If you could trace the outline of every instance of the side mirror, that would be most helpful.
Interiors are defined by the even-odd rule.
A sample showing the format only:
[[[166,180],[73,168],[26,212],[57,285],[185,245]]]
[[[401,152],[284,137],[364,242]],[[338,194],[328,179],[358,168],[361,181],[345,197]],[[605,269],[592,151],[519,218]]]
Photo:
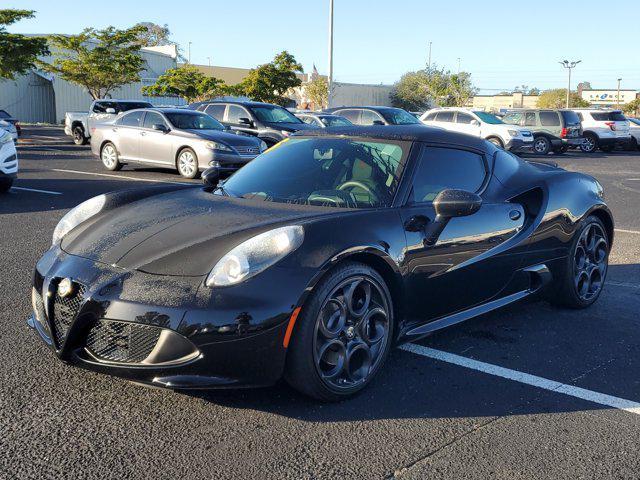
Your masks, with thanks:
[[[477,120],[475,119],[474,118],[470,124],[477,127],[480,126],[480,122]]]
[[[152,129],[158,131],[165,133],[166,133],[170,130],[163,124],[153,124]]]
[[[451,218],[471,215],[477,212],[480,208],[482,204],[482,200],[480,196],[474,193],[468,191],[456,189],[445,189],[436,196],[433,202],[433,206],[437,216],[435,220],[447,220]]]
[[[105,113],[110,114],[115,114],[116,112],[114,108],[106,108],[105,111]]]
[[[219,182],[220,176],[220,169],[217,167],[210,167],[202,172],[202,179],[203,183],[207,189],[213,189],[217,187]]]
[[[382,125],[382,126],[386,124],[383,121],[379,120],[374,120],[373,123],[373,125]]]
[[[242,125],[246,125],[251,126],[253,123],[250,119],[245,117],[242,117],[238,119],[238,123]]]

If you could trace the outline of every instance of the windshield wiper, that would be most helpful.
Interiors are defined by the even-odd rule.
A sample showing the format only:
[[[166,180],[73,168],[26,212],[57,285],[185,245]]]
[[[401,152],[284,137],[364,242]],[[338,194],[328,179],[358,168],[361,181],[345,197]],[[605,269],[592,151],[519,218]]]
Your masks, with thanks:
[[[234,195],[233,195],[224,188],[223,184],[220,184],[212,190],[212,194],[213,192],[214,194],[219,191],[223,196],[232,197],[234,197]]]

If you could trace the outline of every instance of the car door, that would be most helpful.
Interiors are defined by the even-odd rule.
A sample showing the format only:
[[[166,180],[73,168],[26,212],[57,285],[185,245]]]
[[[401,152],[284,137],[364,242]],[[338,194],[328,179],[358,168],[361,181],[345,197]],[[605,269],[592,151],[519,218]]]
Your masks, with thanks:
[[[435,126],[449,130],[458,131],[455,127],[454,120],[454,111],[448,110],[443,110],[437,112],[435,116],[433,124]]]
[[[386,125],[387,123],[381,115],[373,110],[363,109],[361,113],[359,121],[359,125],[367,126],[376,125]]]
[[[147,111],[143,120],[142,127],[139,132],[140,137],[139,150],[139,156],[140,160],[174,166],[173,149],[173,135],[170,133],[169,126],[163,115],[157,112]],[[158,130],[154,129],[154,125],[162,126],[165,130]]]
[[[207,105],[202,111],[215,119],[220,122],[224,124],[224,116],[227,104],[216,103],[212,103]]]
[[[243,106],[232,104],[228,104],[225,116],[225,123],[232,129],[253,135],[257,135],[257,131],[255,126],[255,122],[251,114]],[[251,124],[241,122],[241,119],[248,119]]]
[[[124,115],[118,120],[116,125],[112,129],[115,134],[115,138],[117,138],[116,145],[120,158],[130,160],[139,160],[140,144],[141,135],[140,137],[142,119],[144,114],[144,110],[137,110]]]
[[[432,237],[430,233],[439,231],[443,224],[436,223],[433,201],[442,190],[452,188],[481,193],[489,178],[489,162],[481,152],[444,147],[422,146],[413,176],[409,197],[404,207],[399,209],[406,232],[407,247],[402,266],[407,272],[408,317],[424,322],[439,318],[484,302],[497,295],[508,283],[520,263],[518,256],[500,252],[500,245],[512,238],[523,226],[525,217],[523,208],[519,204],[483,202],[479,211],[472,215],[450,219],[438,235]],[[416,222],[425,222],[425,229],[415,228]]]
[[[346,118],[350,121],[355,125],[360,125],[360,115],[361,113],[359,109],[343,109],[341,110],[337,110],[332,113],[342,116]]]
[[[455,119],[456,128],[459,132],[478,137],[480,134],[480,122],[471,115],[467,113],[463,112],[457,112]]]
[[[560,138],[561,134],[562,126],[560,117],[559,112],[551,110],[542,110],[538,112],[541,129],[544,132],[554,136]]]

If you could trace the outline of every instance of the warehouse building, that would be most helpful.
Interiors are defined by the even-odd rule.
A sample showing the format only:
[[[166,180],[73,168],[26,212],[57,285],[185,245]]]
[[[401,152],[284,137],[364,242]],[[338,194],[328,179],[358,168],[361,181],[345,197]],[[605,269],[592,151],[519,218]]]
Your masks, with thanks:
[[[66,111],[88,111],[92,99],[87,90],[79,85],[71,83],[44,71],[34,69],[29,73],[12,80],[0,81],[0,109],[5,110],[23,123],[62,123]],[[146,63],[146,68],[141,74],[141,81],[124,86],[110,93],[109,98],[145,100],[157,105],[179,105],[185,103],[183,99],[175,97],[147,97],[142,95],[141,90],[143,86],[154,84],[157,78],[167,70],[176,67],[177,52],[174,45],[167,47],[142,48],[140,53]],[[49,61],[52,57],[46,57],[41,60]]]

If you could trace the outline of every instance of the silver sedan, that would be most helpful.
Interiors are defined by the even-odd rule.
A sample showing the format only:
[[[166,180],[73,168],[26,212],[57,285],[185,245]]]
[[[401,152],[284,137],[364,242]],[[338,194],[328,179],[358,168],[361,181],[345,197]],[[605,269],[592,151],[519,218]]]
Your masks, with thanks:
[[[99,157],[104,167],[110,170],[119,170],[124,164],[132,162],[175,168],[184,177],[195,178],[201,170],[214,166],[229,172],[236,170],[250,161],[267,148],[265,143],[256,137],[231,132],[216,120],[204,113],[182,109],[162,108],[146,108],[124,112],[108,123],[98,124],[91,133],[91,146],[93,154]]]

